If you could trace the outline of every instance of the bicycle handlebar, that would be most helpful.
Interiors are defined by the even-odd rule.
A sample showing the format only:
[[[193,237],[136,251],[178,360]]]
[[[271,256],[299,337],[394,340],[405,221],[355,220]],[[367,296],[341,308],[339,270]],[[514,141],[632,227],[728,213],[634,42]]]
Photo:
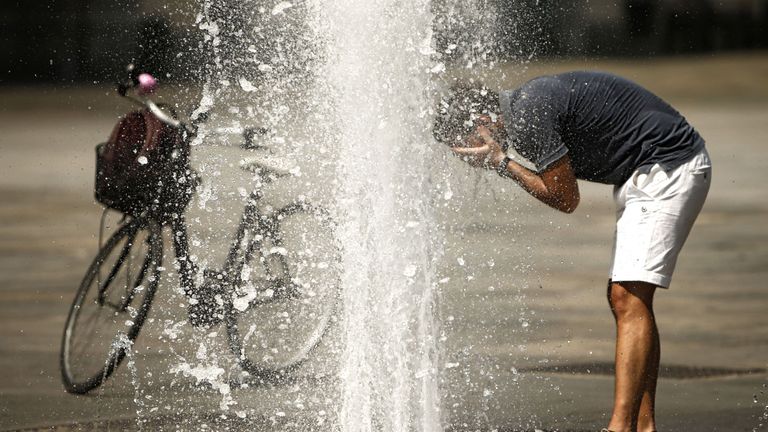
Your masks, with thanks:
[[[148,110],[162,122],[170,126],[181,130],[187,133],[189,137],[196,135],[198,125],[205,122],[208,118],[208,112],[203,112],[194,117],[189,123],[182,122],[158,106],[149,96],[157,90],[158,82],[151,74],[144,72],[139,72],[132,63],[125,68],[128,73],[128,78],[124,81],[117,84],[117,93],[135,104]],[[251,150],[267,148],[262,144],[258,143],[253,139],[258,135],[263,135],[267,133],[267,129],[259,127],[257,128],[244,128],[242,132],[245,141],[240,147]],[[136,89],[137,98],[129,94],[129,90]]]
[[[151,74],[144,72],[138,72],[133,64],[129,64],[126,69],[129,75],[127,80],[117,84],[117,94],[148,110],[162,122],[172,127],[183,130],[194,135],[196,128],[196,124],[189,125],[177,119],[166,112],[148,97],[154,93],[158,86],[158,82]],[[135,89],[138,97],[134,97],[128,94],[131,89]],[[198,116],[199,122],[204,120],[206,116]]]
[[[156,116],[159,120],[173,127],[178,128],[189,129],[186,124],[174,118],[170,115],[163,111],[159,106],[149,99],[145,99],[144,104],[152,114]]]

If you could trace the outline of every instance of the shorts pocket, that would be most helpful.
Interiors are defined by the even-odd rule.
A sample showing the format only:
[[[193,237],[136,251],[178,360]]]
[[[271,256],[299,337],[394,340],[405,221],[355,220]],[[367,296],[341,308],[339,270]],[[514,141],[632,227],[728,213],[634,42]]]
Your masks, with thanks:
[[[693,174],[707,174],[706,177],[709,177],[709,174],[711,171],[712,164],[706,149],[704,149],[691,160],[685,164],[687,171]]]
[[[630,179],[630,189],[627,193],[627,202],[635,200],[646,201],[646,200],[655,201],[659,195],[660,190],[663,189],[664,185],[669,182],[669,176],[660,165],[656,164],[649,168],[636,170]]]

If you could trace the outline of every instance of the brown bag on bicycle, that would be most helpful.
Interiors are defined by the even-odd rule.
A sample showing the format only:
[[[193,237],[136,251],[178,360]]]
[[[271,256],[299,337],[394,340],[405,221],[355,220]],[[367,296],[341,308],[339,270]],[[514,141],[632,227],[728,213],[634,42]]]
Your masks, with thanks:
[[[147,109],[128,113],[116,125],[108,141],[97,146],[95,193],[96,200],[109,207],[135,216],[145,211],[163,222],[168,222],[173,215],[181,213],[190,201],[194,187],[194,176],[189,164],[189,143],[184,138],[181,131],[162,122]]]

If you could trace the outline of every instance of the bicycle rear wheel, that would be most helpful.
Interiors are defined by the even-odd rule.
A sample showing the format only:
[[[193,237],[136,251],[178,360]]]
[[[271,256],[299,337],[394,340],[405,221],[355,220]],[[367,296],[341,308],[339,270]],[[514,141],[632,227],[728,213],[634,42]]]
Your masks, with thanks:
[[[159,268],[162,257],[161,227],[155,220],[143,218],[135,218],[122,226],[111,236],[97,254],[84,277],[70,309],[63,334],[60,361],[63,383],[69,393],[84,394],[102,384],[115,370],[138,335],[152,301],[159,279]]]
[[[225,304],[225,317],[231,349],[237,357],[242,368],[251,375],[264,379],[284,378],[305,360],[320,341],[333,320],[339,298],[339,255],[332,222],[325,210],[298,202],[282,208],[263,224],[265,228],[252,243],[231,302]]]

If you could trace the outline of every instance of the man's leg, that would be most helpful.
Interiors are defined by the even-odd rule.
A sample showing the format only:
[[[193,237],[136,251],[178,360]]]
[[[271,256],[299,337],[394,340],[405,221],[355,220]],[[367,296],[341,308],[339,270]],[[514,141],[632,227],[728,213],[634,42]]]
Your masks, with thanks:
[[[660,359],[660,341],[657,327],[654,320],[654,336],[655,342],[654,351],[651,357],[651,362],[648,367],[646,383],[641,402],[638,419],[638,432],[652,432],[656,431],[655,420],[655,406],[656,388],[658,376]]]
[[[660,345],[652,304],[656,286],[645,282],[614,282],[609,285],[608,298],[617,326],[615,391],[613,413],[608,427],[613,432],[649,432],[655,430],[654,408],[656,383],[659,365]]]

